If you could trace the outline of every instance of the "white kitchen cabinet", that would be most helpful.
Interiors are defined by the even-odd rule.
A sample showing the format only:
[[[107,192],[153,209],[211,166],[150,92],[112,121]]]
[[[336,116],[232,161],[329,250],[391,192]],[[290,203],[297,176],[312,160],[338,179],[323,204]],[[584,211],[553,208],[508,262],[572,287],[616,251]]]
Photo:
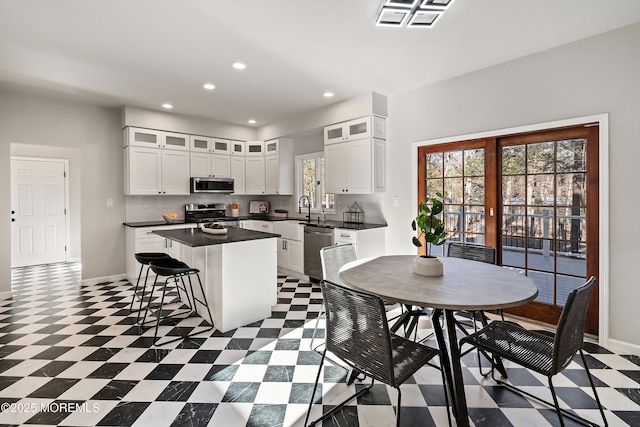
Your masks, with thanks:
[[[189,177],[189,161],[188,152],[177,151],[164,149],[161,152],[161,187],[163,195],[186,195],[190,194]]]
[[[304,272],[304,255],[303,242],[299,241],[278,238],[278,247],[277,256],[279,269],[289,270],[301,274]]]
[[[220,154],[231,154],[231,140],[207,137],[202,136],[190,135],[189,139],[190,143],[189,145],[191,153],[192,152],[215,153]]]
[[[265,183],[265,156],[251,156],[247,155],[246,159],[245,189],[245,194],[256,195],[264,195],[266,190]]]
[[[190,157],[190,177],[208,177],[229,178],[231,175],[231,156],[228,154],[212,154],[201,152],[191,152]]]
[[[189,151],[189,143],[190,139],[189,135],[178,133],[162,131],[161,134],[161,148],[174,150]]]
[[[190,158],[190,177],[210,177],[229,178],[231,175],[230,149],[230,141],[226,140],[190,135],[190,142],[191,151]]]
[[[252,228],[251,229],[255,231],[267,232],[268,233],[273,233],[273,222],[269,221],[257,220],[253,220]]]
[[[190,150],[193,154],[195,152],[204,153],[210,153],[212,149],[212,138],[202,136],[190,135]]]
[[[231,153],[231,142],[230,140],[214,138],[212,140],[213,147],[212,148],[212,152],[220,155],[223,154],[230,155]]]
[[[246,143],[243,141],[231,141],[230,143],[231,155],[234,156],[245,156]]]
[[[378,116],[367,116],[360,118],[351,120],[324,127],[324,144],[330,144],[356,140],[359,139],[372,138],[386,139],[386,118]]]
[[[265,141],[264,146],[265,155],[273,154],[279,152],[280,143],[280,139],[275,139],[271,140]]]
[[[288,195],[292,195],[294,191],[294,169],[293,146],[293,141],[289,139],[282,139],[282,138],[264,142],[267,152],[265,159],[265,190],[266,194]]]
[[[346,187],[346,178],[347,160],[346,147],[347,143],[342,143],[338,144],[333,144],[325,146],[324,150],[325,168],[325,191],[328,193],[340,194],[345,193]]]
[[[245,144],[245,155],[248,156],[264,156],[265,151],[264,150],[264,141],[247,141]]]
[[[353,244],[358,258],[364,258],[381,256],[385,254],[385,227],[358,230],[338,228],[334,229],[334,245],[347,244]]]
[[[304,268],[303,225],[300,224],[299,220],[292,220],[290,221],[277,221],[273,222],[273,232],[282,236],[278,238],[278,268],[303,274]]]
[[[190,164],[189,153],[184,151],[134,146],[129,146],[124,149],[125,173],[125,195],[190,195],[189,182],[189,172]]]
[[[253,230],[253,220],[242,220],[240,221],[239,222],[239,228],[247,229],[249,230]]]
[[[386,176],[385,141],[370,138],[329,145],[325,146],[325,184],[327,193],[342,194],[366,194],[385,190]]]
[[[124,138],[123,137],[124,146],[136,146],[152,148],[161,148],[161,136],[162,132],[158,130],[153,130],[134,127],[126,127],[123,134]]]
[[[135,285],[140,269],[140,265],[135,258],[135,253],[148,252],[156,252],[165,253],[177,259],[181,259],[181,245],[173,241],[154,234],[152,231],[187,228],[194,228],[197,224],[177,224],[173,225],[164,225],[145,227],[126,227],[125,231],[126,261],[126,272],[127,278],[131,283]],[[153,271],[149,271],[149,276],[154,277]],[[141,280],[144,281],[144,272]]]
[[[232,179],[234,179],[234,195],[242,195],[246,193],[245,177],[246,173],[246,158],[243,156],[235,155],[231,155],[230,164],[230,174]]]

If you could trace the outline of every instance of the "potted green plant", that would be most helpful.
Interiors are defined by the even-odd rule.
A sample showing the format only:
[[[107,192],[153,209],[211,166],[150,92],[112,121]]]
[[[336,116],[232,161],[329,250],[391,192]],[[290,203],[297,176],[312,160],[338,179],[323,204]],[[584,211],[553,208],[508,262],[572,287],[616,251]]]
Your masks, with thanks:
[[[446,234],[442,220],[437,216],[442,213],[444,207],[443,202],[444,197],[441,193],[437,193],[432,197],[427,197],[425,201],[420,203],[418,207],[418,213],[416,217],[412,222],[412,229],[418,232],[417,236],[413,236],[412,241],[416,247],[423,247],[422,239],[424,239],[426,246],[426,255],[420,255],[415,258],[413,270],[415,274],[426,276],[439,276],[443,274],[443,266],[441,260],[437,257],[431,255],[431,250],[432,246],[439,246],[444,244],[446,240]]]

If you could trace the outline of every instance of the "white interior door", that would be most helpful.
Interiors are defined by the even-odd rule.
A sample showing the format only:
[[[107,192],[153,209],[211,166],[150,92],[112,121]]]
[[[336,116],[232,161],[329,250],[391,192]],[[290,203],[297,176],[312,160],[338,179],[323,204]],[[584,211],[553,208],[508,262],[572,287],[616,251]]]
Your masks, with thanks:
[[[65,172],[66,162],[58,160],[33,160],[11,159],[12,185],[12,267],[62,262],[66,261],[66,223],[65,210],[66,206],[65,185]]]

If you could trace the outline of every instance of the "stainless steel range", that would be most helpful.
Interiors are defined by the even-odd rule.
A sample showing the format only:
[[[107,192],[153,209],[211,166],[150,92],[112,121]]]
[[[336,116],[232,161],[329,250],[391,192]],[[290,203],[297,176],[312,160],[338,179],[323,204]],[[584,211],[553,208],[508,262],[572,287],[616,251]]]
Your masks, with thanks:
[[[226,216],[226,204],[222,203],[218,203],[214,204],[185,204],[185,222],[190,223],[197,223],[214,222],[226,226],[231,226],[238,227],[239,223],[237,218]]]

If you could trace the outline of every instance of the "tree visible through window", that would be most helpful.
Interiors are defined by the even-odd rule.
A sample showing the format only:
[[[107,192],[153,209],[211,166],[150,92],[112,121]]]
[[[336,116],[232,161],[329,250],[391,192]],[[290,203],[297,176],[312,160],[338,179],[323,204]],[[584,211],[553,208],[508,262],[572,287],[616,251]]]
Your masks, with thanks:
[[[334,194],[326,193],[324,187],[324,153],[309,153],[311,154],[300,155],[296,157],[297,171],[298,197],[307,196],[311,205],[311,210],[316,212],[323,211],[334,211]],[[308,205],[305,199],[304,208]]]

